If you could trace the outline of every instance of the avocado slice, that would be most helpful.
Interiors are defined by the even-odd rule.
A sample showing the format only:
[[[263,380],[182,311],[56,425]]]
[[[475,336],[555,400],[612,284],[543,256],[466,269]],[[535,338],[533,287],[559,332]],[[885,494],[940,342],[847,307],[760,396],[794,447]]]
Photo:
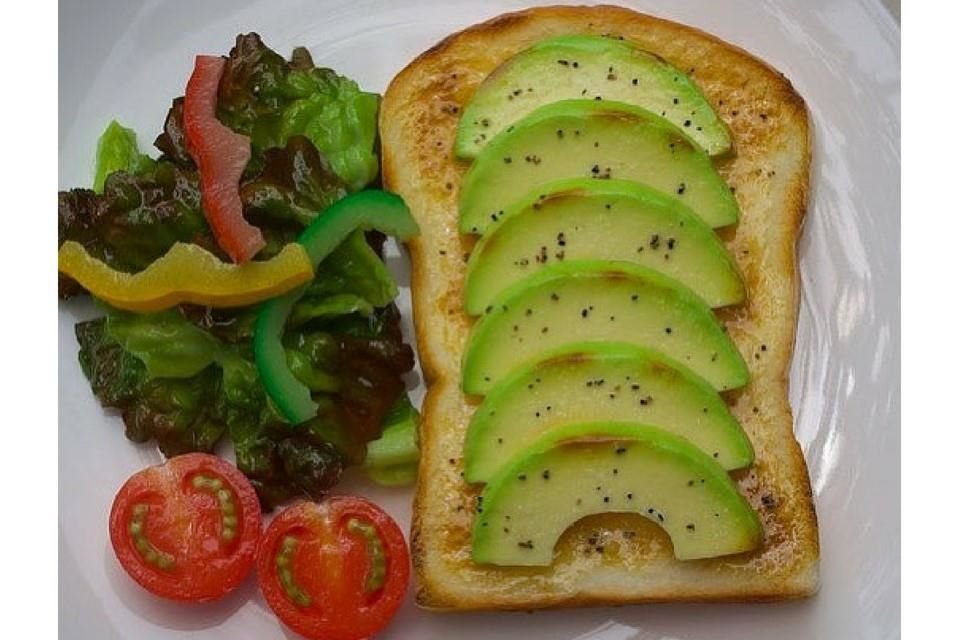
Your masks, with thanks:
[[[463,178],[459,194],[460,228],[461,233],[485,233],[511,202],[515,201],[538,185],[557,179],[575,177],[627,179],[646,184],[680,200],[712,228],[735,224],[740,212],[733,194],[706,154],[679,129],[665,119],[641,108],[619,102],[586,100],[565,100],[540,107],[514,124],[511,131],[498,134],[481,151]]]
[[[565,35],[541,41],[503,62],[481,84],[463,112],[457,134],[455,153],[460,158],[475,158],[481,149],[497,134],[542,105],[564,99],[583,98],[599,101],[605,99],[635,104],[665,118],[683,130],[710,155],[722,154],[731,148],[730,132],[700,90],[688,76],[658,56],[639,49],[625,41],[602,36],[580,35]]]
[[[471,253],[466,272],[465,307],[469,314],[478,315],[504,290],[512,284],[552,264],[565,260],[604,259],[636,263],[665,274],[687,286],[713,308],[740,303],[746,297],[745,287],[735,262],[715,233],[679,201],[643,185],[627,181],[599,181],[588,178],[573,178],[544,185],[510,210],[499,224],[480,240]]]
[[[600,423],[574,424],[552,432],[513,459],[487,486],[481,497],[473,531],[472,555],[474,562],[510,566],[547,566],[553,562],[553,550],[562,533],[577,521],[589,515],[611,512],[637,513],[657,523],[671,538],[675,557],[680,560],[710,558],[754,550],[762,540],[762,527],[756,514],[721,467],[713,459],[683,439],[656,428],[635,423]]]
[[[725,469],[737,469],[751,465],[755,456],[750,441],[719,395],[708,383],[688,369],[650,349],[604,344],[572,345],[547,355],[541,360],[514,372],[494,388],[475,412],[469,426],[464,447],[465,478],[470,483],[487,482],[509,461],[546,433],[571,424],[593,421],[637,421],[657,427],[687,440],[712,457]]]
[[[706,305],[691,291],[671,278],[635,264],[609,261],[573,261],[554,264],[511,286],[486,308],[472,330],[463,363],[462,384],[465,393],[484,395],[517,366],[539,359],[544,352],[574,342],[616,342],[656,349],[671,359],[684,364],[721,391],[742,386],[748,381],[749,373],[742,356]]]

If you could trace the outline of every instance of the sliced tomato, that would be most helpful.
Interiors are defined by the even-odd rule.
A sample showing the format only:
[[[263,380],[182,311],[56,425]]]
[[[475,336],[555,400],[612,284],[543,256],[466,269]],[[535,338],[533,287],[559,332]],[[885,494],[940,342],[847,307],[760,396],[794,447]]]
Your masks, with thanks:
[[[258,582],[267,602],[283,623],[301,635],[314,640],[357,640],[368,637],[384,628],[392,618],[401,604],[409,583],[410,571],[409,553],[402,532],[394,520],[380,508],[365,499],[352,497],[332,497],[320,503],[298,502],[279,514],[268,527],[260,544],[257,561]]]
[[[188,82],[184,95],[183,117],[187,149],[199,169],[202,209],[219,245],[238,264],[252,258],[265,244],[261,230],[244,220],[239,188],[240,178],[251,156],[249,138],[234,132],[217,119],[216,112],[219,83],[224,71],[226,59],[216,56],[197,56],[194,70]]]
[[[115,498],[110,515],[110,537],[116,555],[125,571],[138,583],[153,594],[173,600],[199,602],[220,598],[241,584],[251,571],[261,533],[261,510],[255,491],[245,476],[232,465],[216,456],[194,453],[172,458],[165,464],[148,468],[134,474],[122,487]]]

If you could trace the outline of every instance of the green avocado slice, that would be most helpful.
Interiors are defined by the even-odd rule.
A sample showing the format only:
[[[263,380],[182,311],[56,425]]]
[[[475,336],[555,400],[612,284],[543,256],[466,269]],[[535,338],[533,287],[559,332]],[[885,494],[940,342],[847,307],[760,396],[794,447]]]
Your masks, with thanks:
[[[483,147],[497,134],[540,106],[563,99],[585,98],[599,101],[604,99],[635,104],[663,117],[682,129],[710,155],[722,154],[731,148],[730,132],[700,90],[688,76],[654,54],[641,50],[626,41],[601,36],[565,35],[544,40],[508,59],[493,71],[480,86],[464,110],[458,129],[455,150],[459,158],[475,158]]]
[[[663,118],[637,106],[605,100],[566,100],[542,106],[515,123],[510,132],[501,132],[483,148],[463,178],[459,193],[460,229],[462,233],[486,233],[511,203],[541,184],[562,178],[587,177],[600,181],[611,178],[640,182],[677,198],[711,227],[721,227],[737,223],[739,210],[735,197],[707,154],[678,128]]]
[[[466,394],[486,394],[516,367],[538,360],[545,352],[573,343],[590,342],[621,343],[653,349],[693,370],[716,389],[722,391],[743,386],[749,380],[749,371],[741,355],[709,309],[695,294],[678,282],[647,268],[630,263],[609,261],[572,261],[552,265],[511,286],[486,308],[472,330],[463,361],[462,386]]]
[[[465,479],[470,483],[489,482],[505,464],[545,434],[571,424],[595,421],[636,421],[657,427],[687,440],[712,457],[725,469],[739,469],[751,465],[755,455],[749,439],[720,396],[708,383],[688,369],[649,349],[605,344],[575,345],[547,354],[539,361],[516,371],[494,388],[475,412],[468,428],[464,448]]]
[[[573,178],[544,185],[507,213],[502,221],[476,244],[468,262],[465,287],[465,308],[470,315],[478,315],[504,290],[512,284],[552,264],[567,260],[604,259],[636,263],[668,275],[688,287],[712,308],[736,304],[744,300],[747,293],[737,265],[715,233],[679,201],[643,185],[627,181],[598,181],[587,178]]]
[[[763,533],[759,518],[718,463],[685,440],[656,428],[636,423],[600,423],[574,424],[550,433],[519,454],[489,483],[481,496],[473,530],[472,555],[474,562],[507,566],[549,566],[553,561],[554,548],[562,533],[577,521],[591,515],[610,512],[637,513],[657,523],[670,537],[676,559],[690,560],[723,556],[754,550],[761,542]]]

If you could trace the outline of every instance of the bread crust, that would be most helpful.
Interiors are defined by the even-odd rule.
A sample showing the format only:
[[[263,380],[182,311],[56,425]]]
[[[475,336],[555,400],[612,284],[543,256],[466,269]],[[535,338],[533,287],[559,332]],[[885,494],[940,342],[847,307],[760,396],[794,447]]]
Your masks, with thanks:
[[[417,601],[423,607],[445,610],[535,608],[677,601],[764,601],[803,597],[816,593],[819,581],[818,531],[808,472],[794,433],[787,391],[799,301],[796,246],[805,212],[809,183],[811,135],[805,103],[782,74],[743,50],[693,28],[614,6],[574,7],[556,5],[505,14],[453,34],[421,54],[393,79],[385,95],[380,114],[384,186],[404,197],[421,226],[422,234],[411,243],[414,320],[427,390],[420,436],[422,453],[411,534]],[[465,259],[474,242],[457,231],[457,189],[467,164],[456,160],[452,151],[459,114],[481,81],[500,63],[541,38],[568,33],[616,34],[654,53],[691,75],[732,131],[734,152],[716,164],[735,192],[743,214],[739,226],[720,232],[744,274],[750,296],[744,305],[718,313],[751,368],[751,384],[725,397],[757,449],[756,465],[732,475],[740,490],[759,514],[764,527],[764,544],[758,551],[733,557],[690,562],[675,561],[668,539],[660,529],[636,515],[604,514],[581,520],[560,539],[557,559],[550,568],[509,568],[475,565],[470,559],[470,528],[477,489],[466,484],[461,476],[463,435],[477,401],[460,393],[460,359],[472,321],[461,309]],[[589,540],[598,535],[603,541],[603,554]],[[627,528],[637,533],[628,539],[621,534]]]

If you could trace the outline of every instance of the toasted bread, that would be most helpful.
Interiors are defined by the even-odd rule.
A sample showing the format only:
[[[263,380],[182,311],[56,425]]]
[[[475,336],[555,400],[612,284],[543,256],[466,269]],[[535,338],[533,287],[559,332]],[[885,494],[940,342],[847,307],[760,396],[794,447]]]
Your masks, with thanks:
[[[818,588],[818,532],[807,469],[794,433],[787,389],[799,300],[796,246],[806,207],[811,140],[805,104],[783,75],[746,52],[695,29],[618,7],[540,7],[501,16],[450,36],[415,59],[392,81],[383,101],[380,117],[384,184],[406,200],[423,231],[412,243],[414,316],[421,360],[428,389],[423,408],[420,463],[412,536],[418,604],[431,609],[515,609],[669,601],[760,601],[810,596]],[[634,514],[604,514],[581,520],[561,537],[553,565],[547,568],[515,568],[478,565],[471,561],[471,528],[479,487],[467,485],[462,476],[462,449],[466,429],[478,401],[460,393],[460,366],[472,321],[462,310],[465,261],[475,240],[458,232],[457,192],[467,164],[455,158],[452,150],[460,112],[482,80],[503,61],[544,37],[570,33],[616,34],[662,57],[691,76],[731,128],[735,150],[716,165],[733,188],[743,214],[738,226],[720,231],[744,275],[750,296],[746,303],[717,313],[751,367],[751,383],[725,397],[754,444],[756,464],[733,475],[738,487],[759,514],[764,528],[764,543],[755,553],[682,563],[674,558],[669,539],[657,526]]]

